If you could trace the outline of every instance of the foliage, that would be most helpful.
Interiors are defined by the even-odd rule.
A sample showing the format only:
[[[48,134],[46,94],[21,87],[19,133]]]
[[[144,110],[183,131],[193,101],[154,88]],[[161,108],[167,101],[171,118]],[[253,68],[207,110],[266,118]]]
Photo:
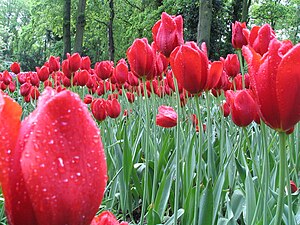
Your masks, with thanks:
[[[1,68],[7,68],[8,62],[15,61],[21,61],[23,70],[33,70],[35,66],[39,66],[51,55],[62,56],[63,43],[62,38],[63,0],[39,0],[35,1],[15,0],[0,1],[0,50]],[[162,1],[136,0],[114,0],[115,17],[113,23],[113,27],[116,61],[124,57],[127,49],[135,38],[147,37],[150,43],[152,42],[151,28],[156,21],[160,19],[160,15],[164,11],[170,14],[184,16],[184,40],[189,41],[196,41],[199,9],[199,0],[166,0]],[[300,38],[299,33],[300,25],[299,0],[282,1],[260,0],[252,3],[250,10],[250,17],[249,26],[256,24],[270,23],[279,35],[292,40],[295,44]],[[109,52],[108,39],[108,24],[110,17],[108,0],[88,0],[86,8],[86,23],[84,36],[83,55],[89,55],[93,62],[108,59]],[[231,34],[230,27],[236,12],[237,0],[222,1],[218,0],[213,0],[213,18],[210,56],[214,60],[234,51],[230,44]],[[71,39],[74,43],[77,8],[77,1],[72,1],[71,10]]]
[[[290,39],[295,43],[299,42],[300,38],[299,32],[300,26],[300,0],[283,1],[261,0],[251,6],[250,12],[251,16],[250,24],[254,24],[261,25],[265,23],[269,23],[279,36],[284,39]]]

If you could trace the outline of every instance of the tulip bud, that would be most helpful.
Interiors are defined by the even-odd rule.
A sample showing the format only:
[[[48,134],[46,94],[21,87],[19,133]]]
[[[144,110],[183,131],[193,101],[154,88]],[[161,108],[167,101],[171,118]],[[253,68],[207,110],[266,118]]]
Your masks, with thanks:
[[[18,74],[20,73],[20,64],[16,62],[15,62],[11,64],[10,68],[13,73]]]

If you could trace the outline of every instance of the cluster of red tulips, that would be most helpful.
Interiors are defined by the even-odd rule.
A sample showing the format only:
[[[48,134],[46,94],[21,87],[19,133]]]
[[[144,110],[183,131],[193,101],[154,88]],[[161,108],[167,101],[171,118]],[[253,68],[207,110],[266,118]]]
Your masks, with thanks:
[[[181,16],[173,16],[163,13],[161,19],[152,28],[153,42],[150,46],[146,38],[136,39],[127,51],[127,62],[122,58],[115,67],[112,61],[98,61],[92,69],[89,56],[82,57],[77,53],[70,55],[60,63],[60,58],[52,56],[41,68],[36,68],[36,72],[21,72],[19,63],[13,63],[10,68],[13,73],[6,71],[0,74],[0,89],[15,92],[17,86],[26,103],[39,98],[37,108],[25,120],[20,121],[22,111],[20,106],[6,94],[0,93],[0,132],[2,137],[0,141],[0,179],[5,200],[5,207],[9,224],[93,224],[91,225],[120,224],[113,215],[107,212],[93,219],[102,200],[107,178],[105,157],[97,125],[91,118],[86,106],[77,95],[67,89],[76,87],[88,90],[84,98],[84,103],[91,104],[91,111],[95,119],[102,121],[107,117],[116,118],[121,114],[121,107],[117,96],[125,94],[129,102],[133,103],[137,94],[148,98],[153,94],[162,97],[177,92],[180,97],[181,106],[184,106],[189,98],[194,96],[199,97],[203,91],[218,96],[225,93],[226,101],[222,107],[224,116],[231,114],[233,122],[239,126],[247,126],[253,121],[260,123],[261,119],[270,127],[281,132],[291,133],[295,125],[300,119],[300,44],[294,46],[290,41],[281,41],[276,38],[275,33],[268,24],[260,27],[256,26],[249,30],[244,23],[235,22],[232,27],[232,45],[245,57],[248,67],[248,73],[244,72],[243,63],[236,54],[230,54],[218,61],[211,62],[208,58],[205,42],[200,47],[194,42],[183,42],[183,21]],[[176,125],[178,120],[176,112],[169,106],[159,106],[156,125],[168,128]],[[194,125],[198,126],[197,118],[193,117]],[[41,86],[46,89],[40,97]]]

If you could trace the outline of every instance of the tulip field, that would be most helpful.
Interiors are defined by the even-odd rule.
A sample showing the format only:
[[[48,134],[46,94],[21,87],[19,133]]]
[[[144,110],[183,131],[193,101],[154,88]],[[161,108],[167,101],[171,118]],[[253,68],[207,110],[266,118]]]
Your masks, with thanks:
[[[21,225],[114,225],[138,224],[157,225],[161,224],[202,225],[260,225],[300,224],[299,174],[300,168],[300,128],[298,123],[300,119],[300,45],[287,40],[280,40],[269,24],[248,28],[245,23],[235,22],[232,26],[232,44],[237,54],[228,54],[215,61],[209,59],[206,45],[183,39],[183,20],[181,16],[172,16],[162,12],[161,18],[152,28],[153,42],[144,38],[137,38],[127,50],[126,57],[115,63],[110,61],[92,62],[88,56],[81,56],[77,53],[69,54],[64,61],[54,55],[34,71],[22,71],[22,62],[14,62],[9,69],[0,73],[0,180],[2,191],[0,198],[0,224]]]

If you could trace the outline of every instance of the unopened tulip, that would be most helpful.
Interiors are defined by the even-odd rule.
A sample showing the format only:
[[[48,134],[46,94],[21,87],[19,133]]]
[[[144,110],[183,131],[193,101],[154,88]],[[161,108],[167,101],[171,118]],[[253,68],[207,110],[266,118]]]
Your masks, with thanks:
[[[251,90],[244,89],[243,90],[237,91],[235,92],[231,90],[226,91],[226,100],[229,105],[233,122],[238,126],[243,127],[247,126],[256,118],[257,112],[257,106],[254,100],[250,91]]]
[[[16,62],[15,62],[11,64],[10,67],[11,71],[16,74],[19,74],[20,72],[20,64]]]
[[[89,57],[90,56],[84,56],[86,57],[82,57],[81,60],[81,67],[79,67],[83,70],[85,70],[89,71],[91,68],[90,69],[91,65],[91,61]]]
[[[2,75],[2,80],[5,85],[9,85],[12,81],[12,77],[8,71],[6,70],[5,70]]]
[[[206,54],[201,50],[198,47],[195,42],[190,42],[176,48],[172,53],[170,57],[170,63],[174,74],[176,78],[178,83],[191,94],[197,94],[204,90],[209,90],[213,88],[218,82],[222,74],[223,68],[222,62],[218,61],[214,62],[210,65]]]
[[[48,62],[49,71],[50,73],[58,71],[60,68],[60,66],[59,57],[50,56]]]
[[[107,115],[112,118],[116,118],[120,115],[121,111],[121,106],[117,99],[115,98],[111,99],[113,100],[107,100],[106,103],[106,107]]]
[[[75,72],[81,67],[81,58],[79,54],[80,53],[75,53],[73,54],[68,58],[69,62],[69,70],[72,72],[70,73]]]
[[[85,95],[84,99],[84,103],[87,104],[88,104],[92,103],[93,99],[93,96],[88,94],[86,95]]]
[[[234,21],[236,22],[232,24],[232,46],[236,49],[242,49],[242,47],[248,44],[247,37],[244,30],[248,31],[247,30],[246,23],[242,23],[237,21]]]
[[[127,81],[128,75],[128,67],[126,62],[125,59],[120,59],[115,69],[115,77],[117,81],[119,84],[123,84]]]
[[[91,224],[92,225],[128,225],[128,223],[127,222],[123,222],[119,223],[115,216],[111,213],[112,212],[107,211],[102,212],[102,213],[95,217],[94,218]]]
[[[223,62],[224,64],[224,69],[227,74],[229,77],[233,77],[237,76],[240,72],[240,65],[238,57],[236,54],[228,54]]]
[[[91,104],[91,109],[92,113],[96,120],[101,121],[105,120],[107,116],[106,105],[106,100],[105,100],[101,98],[96,98],[98,99],[94,99]]]
[[[176,126],[177,124],[177,114],[175,110],[171,107],[163,105],[158,107],[158,113],[156,117],[156,125],[166,128],[170,128]]]
[[[157,22],[156,22],[152,29],[152,33],[153,39],[158,50],[159,51],[163,53],[166,57],[169,57],[172,51],[178,46],[184,43],[183,36],[183,21],[182,16],[171,16],[164,12],[163,12],[161,16],[161,20]]]
[[[103,80],[105,80],[109,78],[113,75],[113,71],[114,67],[113,68],[114,63],[111,61],[101,61],[99,64],[99,62],[95,64],[95,72],[97,76]]]
[[[152,80],[156,74],[156,55],[154,51],[150,45],[149,44],[147,39],[145,38],[141,38],[143,39],[136,39],[133,43],[128,49],[127,52],[127,56],[131,71],[133,72],[133,74],[139,78],[145,78],[148,80]]]
[[[37,70],[37,73],[40,81],[44,82],[45,81],[49,78],[49,68],[46,66],[42,66],[41,68]]]

